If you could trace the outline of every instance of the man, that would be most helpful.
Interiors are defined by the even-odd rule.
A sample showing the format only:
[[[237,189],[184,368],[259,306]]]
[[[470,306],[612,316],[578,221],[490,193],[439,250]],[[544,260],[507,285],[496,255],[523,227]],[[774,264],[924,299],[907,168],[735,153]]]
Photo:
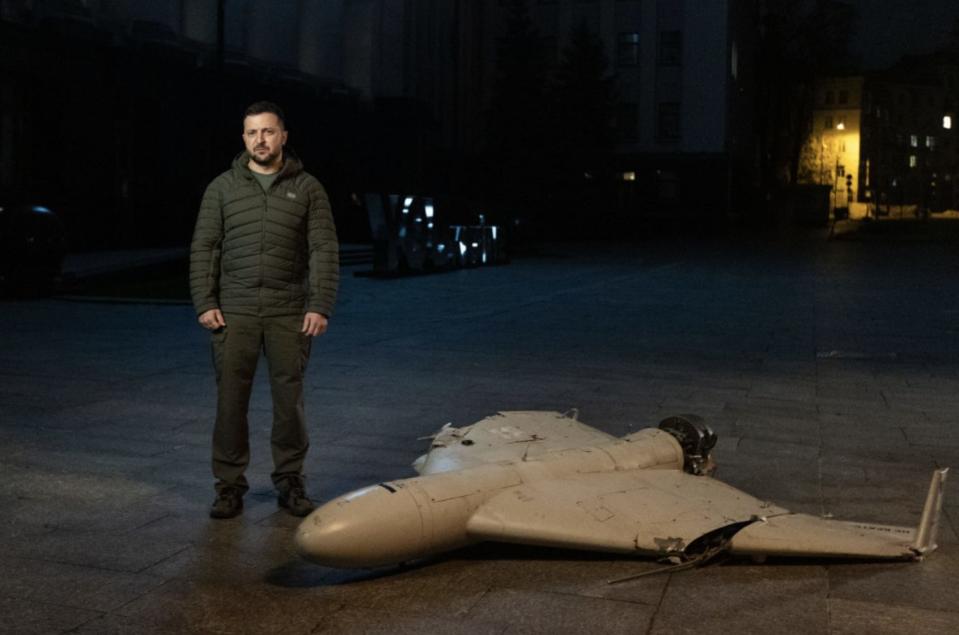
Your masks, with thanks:
[[[314,508],[304,489],[303,462],[309,446],[303,407],[303,379],[312,339],[326,331],[338,288],[338,245],[328,199],[323,186],[307,172],[286,144],[288,136],[281,108],[271,102],[256,102],[246,109],[242,137],[246,149],[234,161],[232,167],[211,182],[202,198],[191,247],[190,282],[193,302],[200,324],[212,332],[212,350],[218,390],[217,410],[212,447],[212,462],[217,495],[209,513],[212,518],[231,518],[242,512],[243,496],[249,487],[244,473],[249,461],[248,409],[254,373],[262,350],[267,358],[273,404],[272,451],[274,470],[271,477],[278,494],[278,504],[296,516],[305,516]]]

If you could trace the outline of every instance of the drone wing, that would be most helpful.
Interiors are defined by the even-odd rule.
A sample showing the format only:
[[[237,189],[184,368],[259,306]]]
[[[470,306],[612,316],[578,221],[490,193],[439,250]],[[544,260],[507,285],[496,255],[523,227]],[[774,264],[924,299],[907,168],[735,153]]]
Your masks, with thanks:
[[[914,559],[934,549],[945,471],[935,473],[919,529],[835,521],[802,514],[794,514],[713,479],[672,470],[637,470],[630,471],[579,475],[574,479],[531,482],[503,491],[480,507],[468,522],[468,532],[475,540],[493,540],[543,546],[653,555],[693,556],[700,550],[720,543],[732,553],[758,556],[769,555]]]
[[[733,536],[729,544],[730,552],[736,554],[791,556],[858,557],[905,559],[919,559],[937,548],[937,536],[943,500],[944,484],[948,469],[939,469],[933,473],[918,527],[905,527],[870,523],[829,520],[804,514],[792,514],[774,517],[747,526]]]
[[[534,457],[553,451],[572,448],[606,444],[616,441],[615,437],[576,421],[575,412],[566,414],[546,411],[506,411],[486,418],[474,424],[458,428],[446,424],[434,437],[429,451],[414,462],[414,467],[419,474],[424,475],[459,470],[488,463]]]

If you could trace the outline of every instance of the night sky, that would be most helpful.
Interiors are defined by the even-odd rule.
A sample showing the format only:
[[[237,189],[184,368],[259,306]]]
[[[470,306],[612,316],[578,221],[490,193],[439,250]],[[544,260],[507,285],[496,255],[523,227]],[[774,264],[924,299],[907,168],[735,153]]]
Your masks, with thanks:
[[[959,19],[959,0],[847,0],[858,9],[858,26],[853,37],[852,51],[860,57],[867,69],[877,68],[890,65],[904,54],[929,52],[945,43],[956,19]]]

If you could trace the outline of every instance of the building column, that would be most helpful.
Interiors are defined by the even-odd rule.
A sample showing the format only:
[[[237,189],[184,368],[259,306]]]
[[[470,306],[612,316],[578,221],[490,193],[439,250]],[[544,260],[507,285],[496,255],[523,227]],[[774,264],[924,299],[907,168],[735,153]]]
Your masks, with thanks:
[[[344,0],[299,0],[298,11],[299,34],[298,65],[300,70],[313,75],[342,81],[344,76],[343,57]]]
[[[182,0],[181,13],[182,34],[189,39],[211,45],[215,45],[217,37],[217,3],[209,0]]]

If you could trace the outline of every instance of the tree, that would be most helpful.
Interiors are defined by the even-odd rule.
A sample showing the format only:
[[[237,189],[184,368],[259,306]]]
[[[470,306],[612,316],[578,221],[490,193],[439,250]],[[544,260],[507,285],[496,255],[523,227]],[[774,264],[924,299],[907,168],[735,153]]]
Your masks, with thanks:
[[[510,3],[505,35],[497,42],[496,73],[488,116],[487,173],[493,180],[490,187],[501,195],[514,200],[519,197],[528,210],[537,206],[534,184],[546,173],[543,165],[545,154],[547,97],[546,91],[549,68],[543,39],[531,21],[525,0],[514,0]]]
[[[614,102],[613,79],[607,74],[608,62],[601,39],[582,21],[572,28],[568,44],[564,48],[552,83],[549,88],[549,126],[546,146],[549,150],[549,171],[545,191],[554,217],[560,216],[566,230],[573,230],[580,236],[587,230],[594,231],[598,228],[585,223],[593,208],[603,205],[603,187],[614,150],[614,138],[612,125]]]
[[[582,21],[572,29],[569,44],[564,50],[551,91],[552,97],[550,101],[552,108],[550,143],[569,174],[564,175],[564,181],[568,176],[581,175],[587,171],[603,171],[613,150],[614,142],[612,125],[614,102],[613,79],[607,74],[608,62],[601,39]]]
[[[856,10],[849,4],[836,0],[767,0],[764,7],[761,48],[759,125],[764,187],[769,188],[777,183],[795,184],[798,180],[803,150],[810,129],[816,82],[821,77],[849,72],[856,65],[849,52],[849,44],[856,19]]]

